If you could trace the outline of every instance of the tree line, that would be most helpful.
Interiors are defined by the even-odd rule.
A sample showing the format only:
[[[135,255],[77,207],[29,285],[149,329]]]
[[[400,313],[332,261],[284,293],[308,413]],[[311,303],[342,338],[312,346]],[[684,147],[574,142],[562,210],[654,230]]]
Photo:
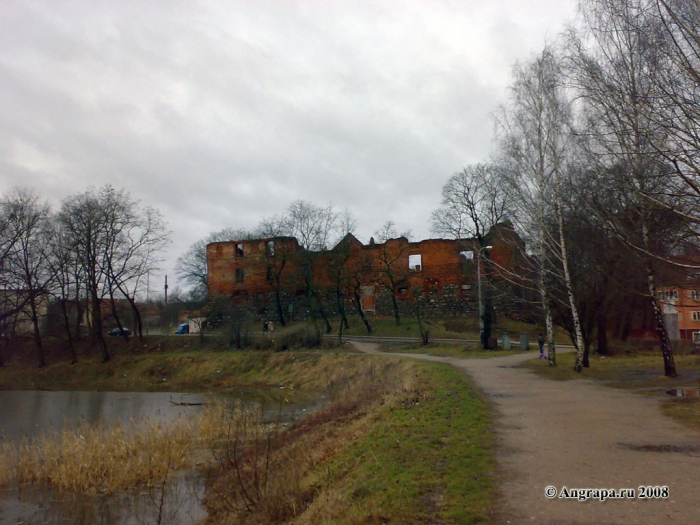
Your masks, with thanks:
[[[54,209],[32,189],[16,188],[0,199],[0,288],[2,295],[0,309],[0,328],[3,339],[11,336],[19,317],[30,323],[39,366],[45,366],[43,333],[41,326],[43,311],[50,304],[58,307],[63,331],[72,360],[76,362],[75,342],[84,337],[83,328],[86,319],[90,335],[106,362],[110,357],[103,328],[104,309],[109,310],[121,332],[123,326],[117,307],[117,299],[127,300],[132,312],[138,335],[142,337],[142,323],[136,296],[143,291],[147,274],[156,268],[161,258],[161,250],[170,240],[162,215],[155,209],[143,206],[126,192],[109,186],[93,188],[65,199],[58,210]]]
[[[526,240],[531,266],[528,283],[538,292],[551,363],[556,363],[553,335],[554,320],[568,329],[577,351],[575,370],[588,366],[588,353],[595,338],[599,353],[606,353],[610,318],[616,318],[623,331],[637,311],[650,311],[659,337],[666,376],[676,376],[671,343],[657,296],[660,277],[667,282],[693,276],[699,268],[698,229],[700,198],[700,4],[695,0],[581,0],[578,19],[534,57],[515,66],[507,100],[496,111],[495,151],[487,162],[469,166],[454,176],[443,189],[442,207],[433,214],[433,231],[480,237],[485,227],[505,214]]]

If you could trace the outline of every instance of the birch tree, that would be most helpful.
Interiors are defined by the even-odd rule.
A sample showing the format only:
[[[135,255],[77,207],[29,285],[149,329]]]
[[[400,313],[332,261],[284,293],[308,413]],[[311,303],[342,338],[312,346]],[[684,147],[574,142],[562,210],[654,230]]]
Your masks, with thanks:
[[[519,209],[515,216],[522,231],[536,231],[535,238],[539,275],[538,285],[545,325],[550,363],[555,366],[556,358],[550,302],[553,298],[548,280],[552,275],[560,278],[564,285],[574,329],[574,343],[577,349],[576,372],[582,369],[584,347],[576,300],[571,276],[565,228],[565,208],[564,191],[567,184],[567,149],[570,145],[568,132],[570,108],[564,96],[560,60],[550,47],[546,47],[541,54],[528,63],[516,66],[510,102],[501,109],[498,122],[504,163],[504,177],[518,201]]]
[[[588,160],[596,169],[597,175],[613,196],[603,195],[591,200],[591,210],[598,215],[620,242],[632,249],[643,262],[647,281],[647,298],[653,311],[656,328],[660,338],[665,375],[672,378],[677,375],[670,341],[656,293],[658,267],[667,263],[675,242],[683,238],[683,221],[674,221],[676,226],[669,228],[667,219],[671,214],[681,219],[684,200],[668,190],[672,169],[658,152],[659,145],[666,143],[666,131],[650,117],[656,90],[653,72],[658,65],[658,49],[653,45],[654,25],[649,2],[645,0],[590,0],[582,4],[582,23],[579,29],[569,31],[568,44],[572,77],[582,105],[581,142],[588,153]],[[666,241],[658,243],[663,228]]]

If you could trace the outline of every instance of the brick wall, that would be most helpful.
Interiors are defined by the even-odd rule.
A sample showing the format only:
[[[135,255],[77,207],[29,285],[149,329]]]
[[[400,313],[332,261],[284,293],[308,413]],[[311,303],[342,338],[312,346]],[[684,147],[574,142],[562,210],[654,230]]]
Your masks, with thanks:
[[[392,239],[384,243],[363,245],[350,234],[331,250],[311,253],[302,249],[294,238],[284,237],[254,240],[211,243],[207,248],[209,290],[211,297],[226,296],[245,304],[261,318],[278,318],[277,298],[279,294],[283,315],[288,316],[290,307],[296,320],[308,316],[308,294],[312,290],[328,314],[335,312],[335,291],[339,288],[349,299],[353,286],[374,286],[376,314],[392,314],[390,276],[393,280],[404,314],[412,312],[414,301],[419,301],[425,316],[465,315],[476,312],[477,276],[475,252],[479,245],[472,239],[462,240],[432,239],[409,243],[405,238]],[[497,226],[485,238],[493,247],[489,254],[495,286],[507,289],[514,287],[503,275],[521,265],[522,241],[509,226]],[[509,293],[499,294],[497,304],[506,312]],[[346,300],[346,311],[352,311],[352,306]],[[486,262],[481,260],[482,279]],[[464,256],[465,252],[471,255],[471,259]]]

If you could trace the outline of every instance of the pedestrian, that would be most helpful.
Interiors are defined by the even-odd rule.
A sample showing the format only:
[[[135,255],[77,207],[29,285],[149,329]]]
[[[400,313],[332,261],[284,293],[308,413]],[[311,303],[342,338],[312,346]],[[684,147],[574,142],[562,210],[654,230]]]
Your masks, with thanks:
[[[272,321],[268,321],[268,329],[270,333],[271,336],[275,335],[274,334],[274,326]]]
[[[268,324],[269,323],[265,322],[263,324],[263,335],[266,336],[268,331]]]
[[[538,338],[538,342],[540,357],[540,359],[546,359],[545,355],[544,354],[544,349],[545,339],[544,339],[542,334],[540,333]]]

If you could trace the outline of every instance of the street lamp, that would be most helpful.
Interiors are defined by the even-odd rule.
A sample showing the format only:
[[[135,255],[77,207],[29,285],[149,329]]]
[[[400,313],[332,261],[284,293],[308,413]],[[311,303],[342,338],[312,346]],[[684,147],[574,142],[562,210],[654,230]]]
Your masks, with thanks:
[[[486,341],[484,341],[484,322],[483,318],[484,312],[482,297],[481,282],[481,275],[480,266],[481,252],[484,250],[489,250],[493,247],[489,245],[481,248],[477,250],[477,269],[478,291],[479,322],[480,339],[482,347],[486,349]]]

